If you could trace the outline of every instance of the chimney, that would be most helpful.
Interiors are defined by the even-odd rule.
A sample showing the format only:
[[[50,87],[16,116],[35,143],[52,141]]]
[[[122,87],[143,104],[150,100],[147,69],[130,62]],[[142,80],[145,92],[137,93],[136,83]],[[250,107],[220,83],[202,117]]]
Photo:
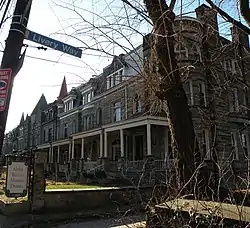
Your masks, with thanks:
[[[208,27],[209,34],[213,33],[214,34],[218,35],[219,34],[218,21],[217,16],[217,12],[208,6],[204,4],[201,5],[195,9],[196,13],[197,19],[201,21],[201,22],[206,24],[209,25],[210,29]]]
[[[237,27],[238,26],[232,25],[234,26],[229,29],[231,29],[232,41],[235,43],[240,43],[244,46],[248,48],[249,46],[249,38],[248,34],[244,32],[244,31]]]

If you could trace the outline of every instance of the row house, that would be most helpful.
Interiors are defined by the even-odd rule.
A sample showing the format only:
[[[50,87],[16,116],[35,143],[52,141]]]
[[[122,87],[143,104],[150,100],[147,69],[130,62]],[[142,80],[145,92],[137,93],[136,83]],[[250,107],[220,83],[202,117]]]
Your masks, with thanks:
[[[152,71],[149,75],[146,70],[155,67],[151,58],[151,34],[144,37],[142,44],[129,53],[115,56],[111,64],[104,68],[101,74],[93,77],[86,83],[68,92],[65,78],[58,99],[51,104],[47,104],[46,99],[42,96],[31,116],[30,130],[37,133],[32,134],[31,145],[35,144],[38,148],[48,150],[48,162],[50,169],[54,172],[64,169],[73,172],[92,172],[103,169],[117,173],[125,170],[122,175],[134,174],[146,169],[153,171],[147,160],[153,161],[154,171],[163,171],[170,164],[173,158],[171,143],[171,137],[168,124],[166,103],[156,99],[153,92],[159,85],[159,81]],[[248,87],[250,64],[248,35],[233,26],[232,30],[232,42],[220,36],[216,12],[203,4],[196,9],[196,18],[188,17],[176,18],[174,25],[176,36],[176,42],[174,48],[180,69],[181,77],[187,97],[202,155],[208,165],[215,155],[219,162],[228,164],[233,162],[234,171],[245,165],[250,153],[249,140],[249,92]],[[37,139],[33,138],[37,134]]]

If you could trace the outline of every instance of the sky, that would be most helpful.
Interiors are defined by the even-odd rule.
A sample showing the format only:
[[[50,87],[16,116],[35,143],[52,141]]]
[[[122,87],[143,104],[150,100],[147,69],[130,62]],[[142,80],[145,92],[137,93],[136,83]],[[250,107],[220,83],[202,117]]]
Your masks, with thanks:
[[[142,42],[142,35],[134,31],[139,31],[143,34],[150,32],[151,27],[142,22],[135,12],[122,4],[120,0],[74,0],[75,4],[77,13],[65,8],[73,8],[69,4],[72,0],[33,0],[28,26],[29,30],[33,31],[77,47],[87,47],[102,49],[111,54],[104,57],[103,53],[83,48],[83,54],[81,59],[50,49],[46,51],[36,49],[41,45],[25,40],[24,43],[30,45],[27,49],[24,65],[15,79],[14,83],[6,128],[6,132],[10,131],[19,124],[23,111],[25,115],[31,113],[42,94],[44,94],[48,102],[53,102],[59,94],[61,84],[65,75],[68,86],[68,90],[79,85],[91,77],[100,73],[104,67],[108,65],[112,60],[112,54],[126,53],[134,47]],[[4,41],[7,37],[10,24],[10,18],[4,25],[0,32],[1,52],[4,48]],[[89,22],[95,25],[103,25],[101,31],[97,28],[93,30],[93,26],[88,23]],[[128,29],[120,24],[133,26],[134,30]],[[140,8],[143,1],[138,0],[137,8]],[[128,21],[125,16],[129,14],[133,21]],[[198,2],[204,3],[202,1],[194,0],[195,7],[192,10],[196,7]],[[118,14],[120,17],[113,17]],[[14,5],[11,9],[13,13]],[[125,36],[121,36],[121,31]]]

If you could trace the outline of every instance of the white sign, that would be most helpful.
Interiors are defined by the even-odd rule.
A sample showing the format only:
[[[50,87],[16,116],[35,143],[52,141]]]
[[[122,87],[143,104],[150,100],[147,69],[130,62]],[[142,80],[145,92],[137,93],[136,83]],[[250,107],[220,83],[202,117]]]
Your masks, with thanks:
[[[27,164],[24,163],[26,162],[12,162],[12,163],[8,165],[7,176],[6,191],[6,195],[14,195],[12,196],[26,194],[27,190],[28,172],[28,168]]]

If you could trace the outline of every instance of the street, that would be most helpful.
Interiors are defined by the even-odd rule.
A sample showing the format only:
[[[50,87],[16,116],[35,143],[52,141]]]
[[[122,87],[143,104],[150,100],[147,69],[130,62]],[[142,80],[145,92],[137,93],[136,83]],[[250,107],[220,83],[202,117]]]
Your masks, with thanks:
[[[105,219],[96,220],[92,221],[78,222],[56,226],[53,228],[133,228],[141,228],[145,227],[145,224],[144,219],[142,215],[138,215],[140,216],[132,216],[119,218]]]

